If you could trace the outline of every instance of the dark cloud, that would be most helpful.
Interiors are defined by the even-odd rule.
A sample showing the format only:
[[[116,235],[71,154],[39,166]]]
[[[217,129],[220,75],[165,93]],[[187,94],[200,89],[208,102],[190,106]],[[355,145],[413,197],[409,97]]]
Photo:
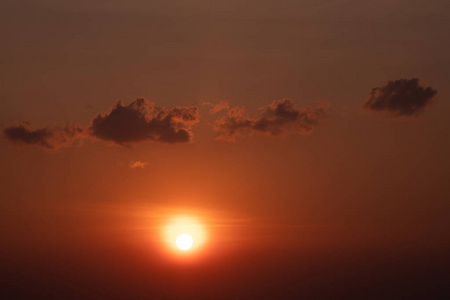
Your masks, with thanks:
[[[47,127],[36,129],[32,129],[29,123],[25,122],[19,125],[15,125],[6,127],[3,132],[4,136],[11,142],[29,145],[36,145],[51,150],[56,150],[62,147],[71,145],[75,140],[85,138],[89,136],[123,145],[127,145],[148,140],[168,143],[187,142],[192,139],[191,127],[199,121],[199,115],[197,107],[175,107],[170,109],[154,107],[154,104],[144,99],[139,99],[126,106],[119,101],[110,111],[104,114],[99,114],[92,120],[91,124],[88,128],[84,129],[76,125],[72,125],[61,128],[52,129]]]
[[[401,79],[394,81],[389,81],[386,86],[372,88],[368,101],[365,103],[364,108],[375,111],[387,111],[392,113],[397,116],[407,116],[418,115],[423,113],[425,107],[430,104],[433,97],[437,92],[430,87],[421,87],[418,79]]]
[[[93,120],[88,130],[89,134],[97,138],[113,142],[124,145],[140,142],[148,140],[169,143],[186,142],[190,141],[192,137],[191,126],[199,121],[199,115],[197,107],[176,107],[171,109],[159,108],[155,107],[154,104],[144,99],[138,99],[125,107],[120,101],[107,113],[97,115]]]
[[[62,147],[70,146],[74,141],[82,135],[83,131],[81,127],[75,125],[67,126],[63,128],[55,129],[44,128],[32,130],[29,123],[23,123],[23,124],[6,127],[3,132],[5,137],[12,142],[31,145],[37,145],[45,148],[49,150],[56,150]]]
[[[219,134],[219,139],[233,140],[238,136],[257,133],[275,136],[283,135],[288,133],[305,134],[312,132],[314,126],[317,125],[319,119],[325,115],[325,108],[321,107],[314,109],[308,106],[304,107],[296,107],[292,100],[288,99],[284,99],[275,101],[262,109],[261,113],[251,117],[245,116],[243,107],[234,107],[229,110],[227,115],[216,122],[215,129]]]

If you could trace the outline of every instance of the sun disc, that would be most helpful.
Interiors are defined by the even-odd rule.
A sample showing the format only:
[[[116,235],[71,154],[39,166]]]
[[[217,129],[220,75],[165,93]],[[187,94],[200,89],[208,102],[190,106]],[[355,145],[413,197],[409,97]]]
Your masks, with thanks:
[[[184,234],[180,234],[176,239],[176,244],[179,249],[185,251],[185,250],[189,250],[192,247],[193,243],[193,239],[189,234],[183,233]]]

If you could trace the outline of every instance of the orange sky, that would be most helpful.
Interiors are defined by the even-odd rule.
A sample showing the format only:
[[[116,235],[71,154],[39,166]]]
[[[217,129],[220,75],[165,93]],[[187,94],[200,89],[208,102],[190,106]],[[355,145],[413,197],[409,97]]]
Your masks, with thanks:
[[[65,294],[67,285],[74,298],[83,288],[102,298],[93,287],[122,282],[124,295],[151,294],[174,299],[185,293],[192,298],[210,298],[215,289],[243,295],[238,278],[249,280],[248,296],[264,295],[267,278],[256,275],[273,272],[290,282],[301,276],[289,267],[288,257],[300,265],[309,254],[320,261],[346,262],[351,253],[362,251],[362,257],[395,257],[397,252],[415,261],[417,252],[429,259],[448,250],[450,160],[449,85],[450,73],[449,2],[443,0],[421,1],[392,0],[214,1],[96,1],[3,1],[0,13],[1,66],[0,113],[2,136],[0,143],[0,221],[0,258],[12,283],[22,277],[25,286],[44,286],[35,293],[47,293],[46,284]],[[187,211],[202,221],[210,233],[204,249],[189,266],[181,266],[171,259],[157,235],[166,217]],[[154,290],[142,277],[151,268],[162,274]],[[63,263],[98,274],[99,281],[84,279],[83,271],[63,269]],[[111,274],[117,272],[136,279],[136,286]],[[311,264],[302,276],[314,276],[315,264]],[[196,277],[187,285],[184,276],[192,271]],[[276,290],[283,286],[281,279],[268,286]],[[242,264],[241,275],[228,268]],[[222,277],[213,272],[236,279],[224,284]],[[433,279],[437,290],[442,277]],[[120,261],[114,268],[108,261]]]

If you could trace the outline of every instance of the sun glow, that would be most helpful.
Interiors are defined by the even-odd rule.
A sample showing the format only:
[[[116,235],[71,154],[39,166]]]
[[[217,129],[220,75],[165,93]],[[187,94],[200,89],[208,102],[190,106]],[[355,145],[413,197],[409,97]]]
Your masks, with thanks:
[[[166,226],[164,226],[162,234],[163,238],[169,249],[176,253],[185,254],[190,254],[196,252],[203,247],[206,241],[206,232],[204,227],[198,219],[188,216],[178,216],[180,217],[175,217],[169,220]]]

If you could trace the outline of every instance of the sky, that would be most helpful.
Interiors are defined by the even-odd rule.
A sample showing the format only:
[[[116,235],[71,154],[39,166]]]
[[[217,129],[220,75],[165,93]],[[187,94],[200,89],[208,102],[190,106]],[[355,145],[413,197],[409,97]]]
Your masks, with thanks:
[[[373,0],[145,1],[5,0],[0,5],[0,127],[0,241],[1,293],[11,299],[289,299],[300,297],[307,299],[447,299],[450,276],[449,244],[450,183],[450,91],[447,84],[450,78],[450,2],[443,0]],[[185,217],[196,226],[193,232],[195,249],[180,254],[164,230]]]

